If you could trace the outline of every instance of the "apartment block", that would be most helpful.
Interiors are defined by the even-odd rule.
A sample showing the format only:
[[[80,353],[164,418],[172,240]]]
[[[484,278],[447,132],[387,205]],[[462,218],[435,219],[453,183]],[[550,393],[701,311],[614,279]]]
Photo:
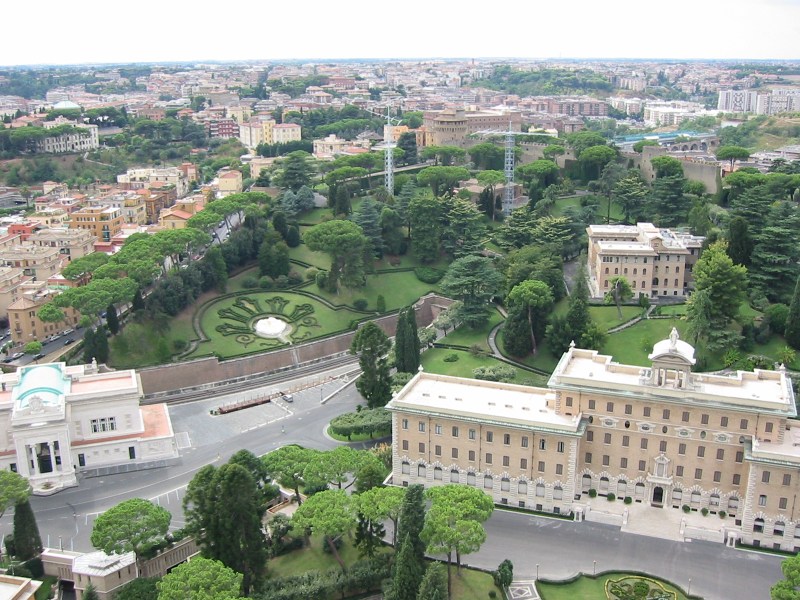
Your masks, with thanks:
[[[272,144],[286,143],[301,140],[301,126],[293,123],[285,123],[281,124],[277,124],[272,127]]]
[[[647,367],[621,364],[596,351],[571,348],[562,356],[545,389],[419,373],[387,405],[393,416],[393,485],[461,483],[483,489],[498,504],[589,518],[610,503],[592,504],[592,496],[626,498],[637,505],[636,518],[668,523],[662,511],[707,512],[724,518],[705,519],[707,539],[731,544],[737,541],[795,552],[800,551],[800,520],[794,500],[800,489],[800,431],[791,381],[784,369],[720,375],[694,372],[694,348],[680,339],[674,328],[669,338],[654,344]],[[624,524],[621,509],[618,524]]]
[[[601,298],[611,290],[610,281],[615,277],[622,276],[627,280],[635,295],[643,294],[649,297],[681,297],[686,295],[692,282],[691,271],[700,254],[704,238],[685,233],[659,228],[650,223],[639,223],[635,226],[619,225],[590,225],[587,229],[588,245],[589,286],[592,297]]]
[[[47,248],[56,248],[62,257],[69,261],[86,256],[94,251],[94,243],[98,240],[90,231],[83,229],[57,228],[51,228],[38,231],[29,238],[29,243],[35,246]]]
[[[11,338],[15,345],[23,346],[32,341],[40,341],[49,336],[59,333],[65,329],[76,326],[81,315],[71,307],[64,308],[65,319],[57,323],[44,322],[39,319],[38,310],[61,292],[49,289],[44,281],[28,283],[20,286],[18,298],[8,306],[9,326],[11,330]]]
[[[70,222],[70,228],[87,230],[100,242],[108,242],[119,232],[123,222],[122,209],[114,207],[101,205],[95,206],[85,207],[73,213]]]
[[[26,276],[32,277],[37,281],[45,281],[50,277],[60,271],[63,258],[58,248],[50,247],[45,247],[27,243],[0,248],[0,265],[21,269]]]

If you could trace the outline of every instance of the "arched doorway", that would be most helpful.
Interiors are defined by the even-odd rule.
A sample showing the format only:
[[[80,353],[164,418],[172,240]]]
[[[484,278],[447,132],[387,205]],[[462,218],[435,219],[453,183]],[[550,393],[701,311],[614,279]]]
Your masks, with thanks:
[[[653,489],[652,504],[659,507],[663,506],[664,490],[662,486],[655,486]]]

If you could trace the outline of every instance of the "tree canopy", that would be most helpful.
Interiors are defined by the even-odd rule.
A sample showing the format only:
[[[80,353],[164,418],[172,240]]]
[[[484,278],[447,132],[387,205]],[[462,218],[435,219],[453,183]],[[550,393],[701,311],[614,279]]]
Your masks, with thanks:
[[[158,600],[240,600],[240,589],[243,575],[225,566],[221,561],[205,558],[201,556],[192,559],[179,565],[163,577],[157,585],[158,593]]]
[[[146,551],[162,542],[168,531],[172,515],[165,509],[141,498],[133,498],[122,502],[97,517],[91,536],[91,542],[97,548],[109,554],[113,553],[120,554],[132,551],[139,557]]]

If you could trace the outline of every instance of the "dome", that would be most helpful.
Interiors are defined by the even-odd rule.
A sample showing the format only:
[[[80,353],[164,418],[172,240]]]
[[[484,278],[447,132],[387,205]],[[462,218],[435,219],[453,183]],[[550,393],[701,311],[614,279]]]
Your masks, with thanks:
[[[66,110],[81,109],[80,105],[77,104],[68,100],[64,100],[57,103],[53,105],[53,110]]]
[[[62,364],[56,363],[22,368],[19,380],[13,390],[13,397],[16,410],[28,408],[32,403],[38,406],[58,406],[63,403],[64,396],[69,393],[71,381],[62,371]]]

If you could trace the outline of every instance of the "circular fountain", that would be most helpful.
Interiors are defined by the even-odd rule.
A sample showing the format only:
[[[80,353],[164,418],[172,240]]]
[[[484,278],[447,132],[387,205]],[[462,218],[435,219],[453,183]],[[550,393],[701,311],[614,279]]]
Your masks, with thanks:
[[[267,317],[256,322],[254,328],[257,335],[266,338],[281,338],[287,334],[291,328],[288,323],[281,319],[274,317]]]

